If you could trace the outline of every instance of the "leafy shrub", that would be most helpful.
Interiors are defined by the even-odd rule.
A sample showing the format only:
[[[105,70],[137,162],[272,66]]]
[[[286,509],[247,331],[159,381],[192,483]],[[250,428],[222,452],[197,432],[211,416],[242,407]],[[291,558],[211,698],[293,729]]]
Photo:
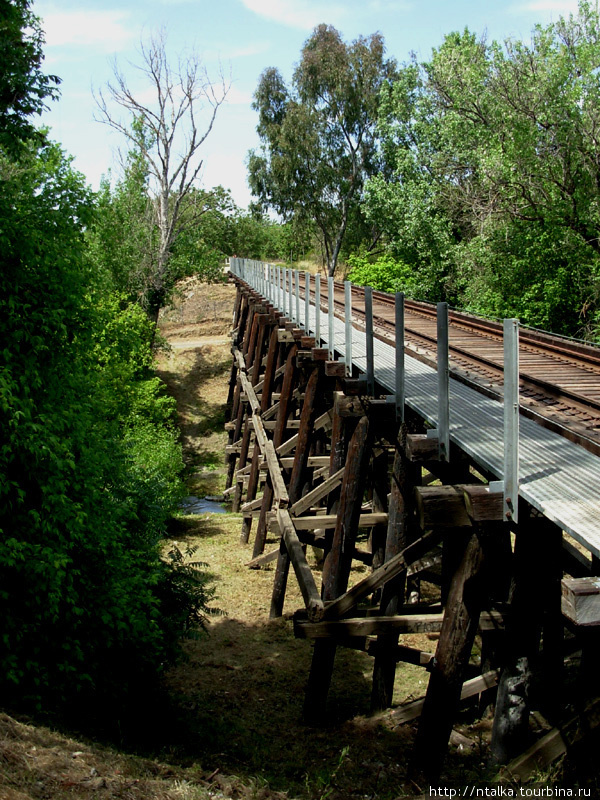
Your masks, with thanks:
[[[165,614],[164,597],[171,573],[161,557],[161,541],[167,517],[180,496],[181,450],[173,423],[173,401],[165,395],[151,368],[152,327],[143,311],[120,297],[109,295],[89,265],[84,232],[94,213],[93,198],[57,147],[49,144],[13,165],[0,157],[0,250],[3,268],[0,272],[0,416],[0,620],[0,699],[46,708],[74,701],[87,710],[121,698],[155,676],[176,653],[181,621],[202,605],[202,596],[193,592],[188,596],[181,580]]]
[[[401,261],[394,260],[391,256],[387,255],[380,256],[375,262],[370,262],[367,256],[353,255],[348,258],[348,264],[351,268],[348,277],[355,284],[372,287],[378,290],[391,293],[399,291],[404,292],[412,297],[417,288],[414,274],[410,267]]]

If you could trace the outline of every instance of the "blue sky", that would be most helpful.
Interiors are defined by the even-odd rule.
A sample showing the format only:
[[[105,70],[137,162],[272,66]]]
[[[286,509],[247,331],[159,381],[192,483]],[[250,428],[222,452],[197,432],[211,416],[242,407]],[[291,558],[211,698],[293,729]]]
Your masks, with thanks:
[[[244,208],[251,199],[246,180],[245,158],[249,149],[257,145],[255,112],[251,108],[252,96],[262,70],[275,66],[289,80],[303,45],[314,26],[322,22],[334,25],[347,41],[379,31],[384,36],[389,54],[402,64],[413,50],[424,61],[447,33],[467,27],[479,34],[487,32],[488,38],[501,39],[508,37],[528,39],[535,22],[546,23],[576,10],[576,0],[335,0],[78,0],[35,0],[33,10],[42,19],[46,37],[44,70],[62,77],[61,97],[41,120],[52,129],[52,136],[75,158],[74,166],[84,173],[94,189],[111,166],[118,173],[117,151],[124,143],[121,137],[94,119],[96,112],[91,89],[100,90],[112,76],[112,65],[115,60],[136,91],[145,91],[132,64],[140,63],[140,42],[164,27],[168,35],[168,50],[174,60],[181,51],[197,50],[211,75],[218,79],[219,69],[232,81],[226,103],[221,108],[214,128],[204,145],[202,184],[206,188],[219,184],[231,189],[236,202]]]

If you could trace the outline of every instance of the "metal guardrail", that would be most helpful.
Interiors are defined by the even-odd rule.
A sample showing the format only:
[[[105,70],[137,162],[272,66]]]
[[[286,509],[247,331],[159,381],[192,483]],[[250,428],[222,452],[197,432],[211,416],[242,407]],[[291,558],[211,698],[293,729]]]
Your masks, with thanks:
[[[519,320],[505,319],[504,326],[504,480],[490,483],[490,490],[503,491],[505,518],[518,522],[519,462]],[[231,258],[229,268],[231,273],[244,281],[301,327],[300,272],[254,260]],[[439,459],[447,461],[450,457],[449,370],[448,303],[438,303],[437,311],[438,427],[428,433],[438,439]],[[394,402],[398,420],[404,420],[405,390],[404,294],[396,293],[395,300],[396,343],[395,348],[395,393],[390,399]],[[359,367],[366,375],[369,394],[374,393],[375,385],[374,365],[372,288],[365,287],[366,345],[366,367]],[[321,276],[315,276],[314,327],[310,328],[310,274],[305,271],[305,285],[303,326],[306,332],[314,334],[319,347],[322,343],[321,326]],[[344,314],[344,359],[346,376],[351,376],[354,365],[352,358],[352,284],[347,280],[344,284],[345,309]],[[328,329],[326,341],[330,360],[335,359],[335,321],[334,304],[328,301]],[[334,293],[333,277],[328,277],[328,298],[332,298]]]

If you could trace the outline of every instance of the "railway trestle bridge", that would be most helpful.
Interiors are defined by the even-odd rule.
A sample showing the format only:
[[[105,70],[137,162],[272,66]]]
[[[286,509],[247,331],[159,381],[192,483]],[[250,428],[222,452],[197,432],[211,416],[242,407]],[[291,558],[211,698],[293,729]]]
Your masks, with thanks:
[[[295,635],[314,641],[304,707],[305,721],[317,725],[327,720],[327,697],[338,646],[363,650],[373,657],[372,709],[379,713],[391,706],[396,664],[403,661],[422,666],[430,674],[425,699],[388,711],[398,724],[419,718],[411,769],[414,777],[437,779],[461,701],[479,695],[480,709],[495,708],[490,754],[497,764],[510,764],[510,775],[521,779],[571,746],[565,731],[593,725],[598,716],[595,687],[600,626],[600,452],[600,349],[537,331],[519,329],[515,319],[499,324],[424,304],[245,259],[230,259],[230,278],[237,286],[232,337],[233,362],[229,390],[228,490],[234,511],[242,511],[242,542],[254,535],[253,568],[276,560],[270,616],[282,616],[290,565],[294,572],[306,606],[294,614]],[[565,727],[565,656],[580,651],[576,717]],[[435,654],[402,644],[404,633],[438,632]],[[532,744],[529,723],[533,706],[551,723],[547,734]],[[322,573],[311,567],[305,554],[308,544],[323,552]],[[350,581],[354,562],[369,565],[366,577]],[[278,536],[277,548],[265,551],[268,533]],[[481,658],[472,658],[476,639]]]

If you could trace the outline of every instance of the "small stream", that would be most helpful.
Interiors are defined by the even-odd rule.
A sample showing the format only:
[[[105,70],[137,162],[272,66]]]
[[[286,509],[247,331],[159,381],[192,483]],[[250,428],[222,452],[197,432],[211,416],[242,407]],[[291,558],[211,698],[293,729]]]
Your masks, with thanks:
[[[201,498],[194,496],[187,496],[180,503],[180,509],[186,513],[191,515],[210,513],[226,513],[226,510],[223,506],[223,502],[222,498],[209,496]]]

